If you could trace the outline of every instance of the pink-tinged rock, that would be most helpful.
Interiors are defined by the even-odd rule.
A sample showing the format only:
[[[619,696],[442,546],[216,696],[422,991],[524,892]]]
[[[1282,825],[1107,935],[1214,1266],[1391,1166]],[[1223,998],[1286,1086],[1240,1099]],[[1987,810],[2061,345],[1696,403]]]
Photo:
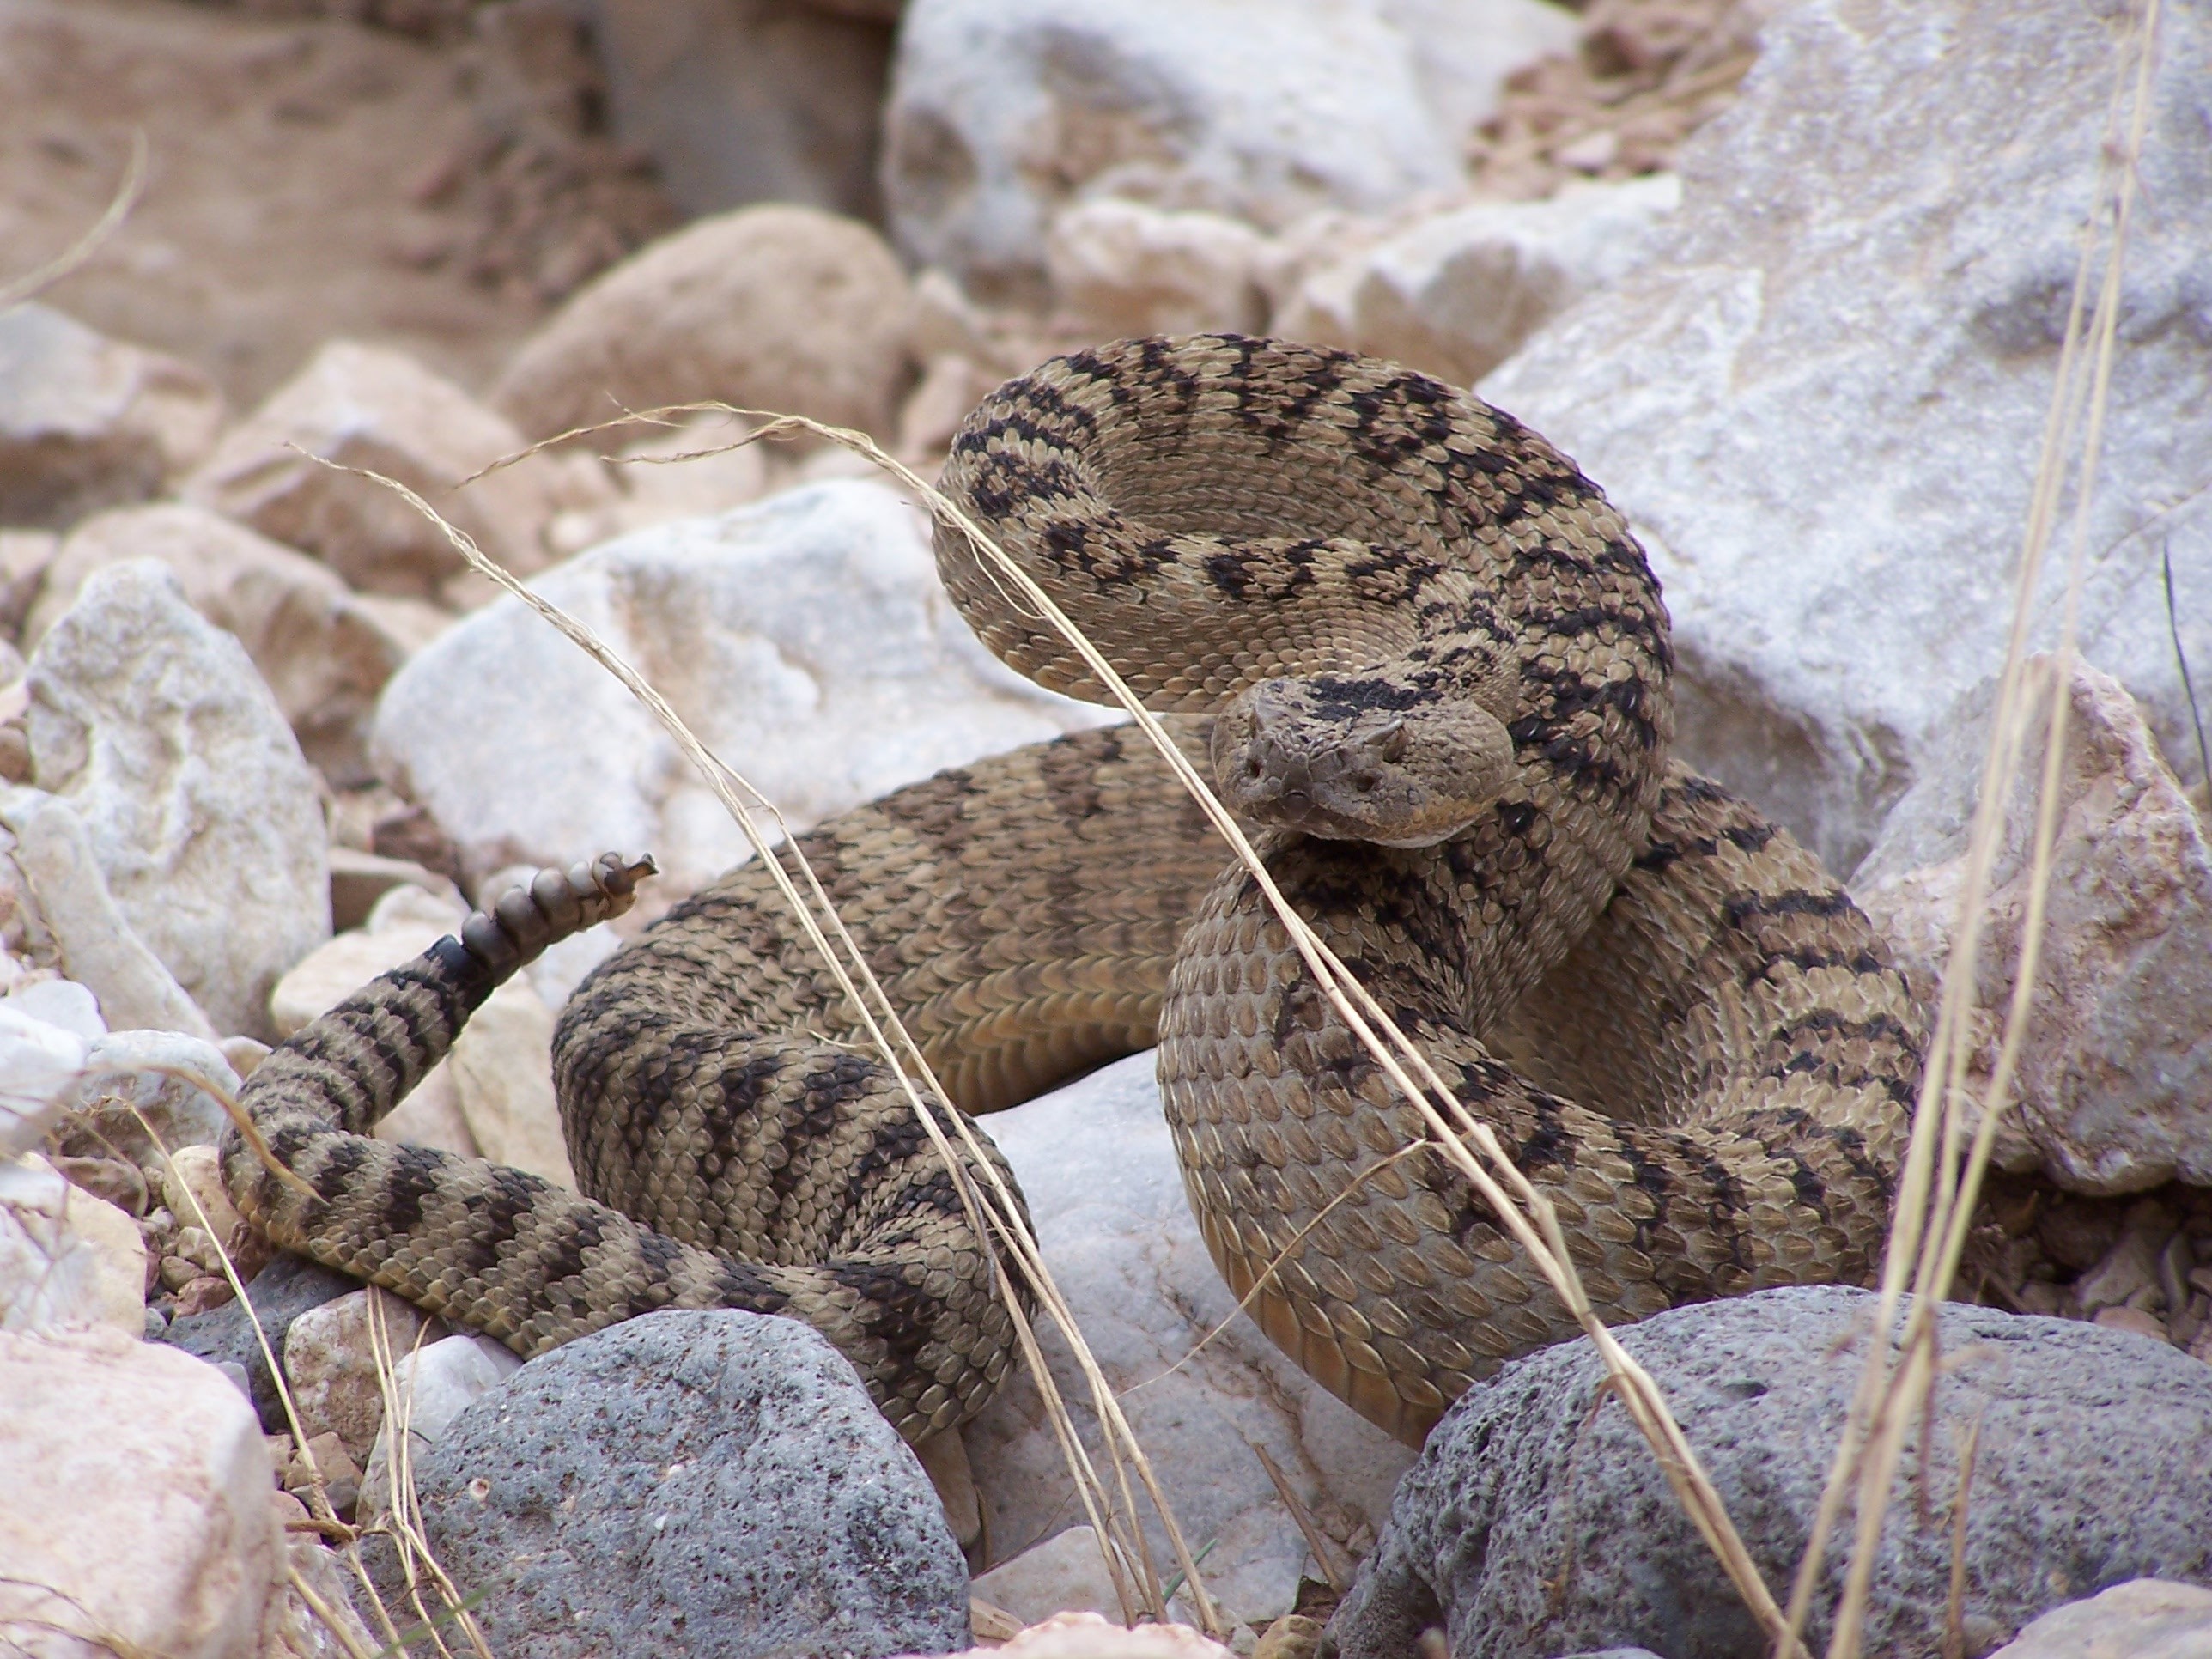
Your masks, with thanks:
[[[257,1417],[242,1394],[217,1370],[172,1347],[141,1343],[116,1333],[88,1331],[33,1336],[0,1333],[0,1650],[41,1654],[138,1653],[154,1659],[252,1659],[282,1562],[282,1540],[270,1499],[272,1472]]]
[[[2070,1190],[2106,1195],[2147,1189],[2174,1179],[2212,1185],[2212,868],[2203,823],[2160,755],[2134,699],[2117,679],[2076,662],[2066,682],[2069,712],[2041,955],[2010,1119],[2001,1129],[1997,1156],[2007,1169],[2037,1169]],[[1986,712],[1960,722],[1954,755],[1936,783],[1906,796],[1853,885],[1863,904],[1893,940],[1920,988],[1931,993],[1944,968],[1964,879],[1972,777],[1989,723]],[[2033,741],[2006,817],[1976,969],[1976,1086],[1988,1080],[2021,960],[2043,744]],[[2035,685],[2047,687],[2053,659],[2037,659]]]

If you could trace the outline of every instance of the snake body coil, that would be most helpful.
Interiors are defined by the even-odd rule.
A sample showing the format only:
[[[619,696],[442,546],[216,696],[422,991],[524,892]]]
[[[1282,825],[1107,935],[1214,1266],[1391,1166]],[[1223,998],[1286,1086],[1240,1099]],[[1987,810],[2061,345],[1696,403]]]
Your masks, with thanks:
[[[1129,342],[1056,360],[992,395],[957,435],[942,483],[1076,621],[1214,776],[1287,894],[1553,1201],[1594,1303],[1609,1321],[1775,1284],[1863,1279],[1876,1258],[1918,1061],[1921,1017],[1863,916],[1785,833],[1669,760],[1668,620],[1643,554],[1601,494],[1544,441],[1464,392],[1350,354],[1224,336]],[[224,1163],[239,1206],[276,1239],[532,1352],[653,1307],[730,1305],[806,1317],[848,1354],[902,1432],[917,1440],[973,1415],[1011,1364],[1011,1324],[950,1178],[764,874],[743,866],[675,908],[578,989],[556,1034],[556,1079],[581,1198],[493,1165],[364,1139],[498,979],[536,949],[623,902],[629,866],[606,862],[539,884],[298,1034],[250,1079],[248,1109],[314,1197],[276,1180],[234,1139]],[[1164,1097],[1192,1203],[1217,1263],[1276,1342],[1370,1419],[1415,1441],[1471,1382],[1574,1327],[1443,1158],[1331,1010],[1261,896],[1139,736],[1114,728],[941,773],[801,838],[848,924],[963,1111],[989,1112],[1157,1037]],[[1000,657],[1054,690],[1102,695],[1060,636],[1014,606],[962,537],[939,533],[939,566],[956,602]]]

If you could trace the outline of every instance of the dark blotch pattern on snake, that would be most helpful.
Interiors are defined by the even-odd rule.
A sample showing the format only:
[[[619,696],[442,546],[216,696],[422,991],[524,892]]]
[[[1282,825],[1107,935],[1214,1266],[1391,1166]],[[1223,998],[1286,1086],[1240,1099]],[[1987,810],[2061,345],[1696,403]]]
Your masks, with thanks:
[[[1601,494],[1543,440],[1474,398],[1391,365],[1283,343],[1209,336],[1133,341],[1060,358],[993,393],[957,435],[942,483],[1056,599],[1212,775],[1285,890],[1555,1205],[1593,1302],[1608,1322],[1777,1284],[1864,1279],[1877,1260],[1918,1066],[1923,1018],[1867,921],[1809,855],[1752,809],[1670,761],[1669,625],[1644,555]],[[363,1138],[448,1044],[471,1007],[535,950],[624,903],[634,869],[610,859],[539,883],[295,1036],[248,1082],[246,1105],[313,1198],[270,1178],[234,1135],[224,1166],[240,1208],[279,1241],[532,1353],[658,1306],[733,1306],[806,1318],[849,1356],[901,1432],[918,1440],[973,1415],[1012,1364],[1011,1323],[947,1174],[763,873],[743,866],[685,902],[592,974],[561,1015],[554,1070],[580,1197],[500,1167]],[[800,840],[960,1110],[985,1114],[1157,1039],[1164,1097],[1194,1212],[1225,1278],[1277,1343],[1371,1420],[1415,1441],[1471,1382],[1574,1327],[1491,1215],[1428,1137],[1321,996],[1261,896],[1137,733],[1087,732],[948,772],[841,817]],[[1011,604],[962,538],[939,533],[939,567],[957,603],[1000,657],[1054,690],[1101,695],[1065,641]]]

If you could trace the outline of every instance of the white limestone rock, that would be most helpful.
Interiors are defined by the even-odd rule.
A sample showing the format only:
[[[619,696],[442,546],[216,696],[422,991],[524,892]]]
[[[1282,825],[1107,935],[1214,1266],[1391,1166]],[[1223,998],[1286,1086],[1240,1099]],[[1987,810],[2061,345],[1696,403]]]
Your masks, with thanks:
[[[902,18],[885,122],[884,195],[896,240],[916,263],[942,266],[987,299],[1035,299],[1042,287],[1045,228],[1058,209],[1076,198],[1115,196],[1231,215],[1271,230],[1323,206],[1371,210],[1462,181],[1461,144],[1514,67],[1572,41],[1572,18],[1529,0],[914,0]]]
[[[42,1655],[124,1651],[193,1659],[254,1659],[284,1555],[271,1498],[272,1472],[257,1416],[240,1391],[216,1369],[167,1345],[144,1344],[111,1330],[34,1335],[0,1333],[0,1648]]]
[[[63,528],[91,511],[154,495],[205,456],[222,424],[222,396],[202,372],[173,357],[110,339],[43,304],[27,303],[0,310],[0,525]]]
[[[188,1146],[212,1146],[229,1121],[212,1091],[219,1090],[234,1098],[240,1084],[237,1073],[216,1044],[189,1034],[158,1030],[125,1030],[101,1036],[88,1045],[81,1080],[66,1099],[78,1125],[101,1143],[147,1168],[161,1168],[162,1147],[172,1152]]]
[[[702,220],[647,247],[590,283],[515,354],[494,399],[532,437],[546,437],[632,410],[710,400],[796,415],[890,435],[893,395],[903,376],[909,300],[905,276],[878,234],[864,223],[793,204],[764,204]]]
[[[35,1146],[64,1111],[65,1095],[86,1055],[87,1038],[16,1005],[14,996],[0,1000],[0,1157],[10,1156]]]
[[[125,1212],[70,1184],[42,1158],[29,1155],[0,1162],[0,1332],[35,1333],[88,1327],[115,1330],[135,1340],[144,1330],[147,1254],[138,1227]]]
[[[117,908],[221,1033],[264,1036],[266,995],[279,974],[330,933],[326,838],[315,780],[274,700],[239,642],[199,617],[165,566],[141,559],[96,571],[33,655],[28,728],[37,785],[75,807]]]
[[[63,971],[94,995],[102,1021],[118,1027],[175,1030],[211,1039],[216,1033],[206,1016],[125,916],[109,890],[84,814],[74,804],[36,788],[21,787],[0,790],[0,815],[17,888]]]
[[[1480,389],[1569,453],[1628,514],[1652,553],[1674,622],[1681,751],[1777,815],[1840,871],[1858,863],[1891,805],[1923,771],[1956,700],[2000,667],[2012,612],[2012,584],[2085,222],[2096,191],[2116,43],[2108,16],[2064,0],[1987,9],[1960,0],[1806,0],[1775,13],[1736,106],[1695,136],[1680,156],[1684,202],[1658,258],[1552,322]],[[2212,21],[2188,8],[2163,15],[2139,200],[2162,204],[2132,222],[2081,622],[2084,653],[2145,702],[2161,747],[2188,783],[2200,781],[2160,580],[2160,550],[2170,547],[2184,641],[2193,664],[2212,659],[2212,423],[2202,418],[2212,366],[2202,282],[2212,200],[2201,182],[2212,161]],[[2038,639],[2052,639],[2063,596],[2063,556],[2034,604]]]
[[[463,479],[524,447],[523,436],[508,422],[401,352],[338,339],[325,345],[301,373],[231,429],[183,487],[186,498],[322,560],[352,586],[369,592],[475,602],[489,593],[440,530],[398,495],[370,480],[332,471],[311,457],[377,472],[410,487],[507,568],[526,575],[548,562],[542,532],[556,514],[607,500],[611,489],[598,464],[587,457],[535,456],[457,489]]]
[[[1270,330],[1283,337],[1337,345],[1402,363],[1456,386],[1469,386],[1504,362],[1546,320],[1644,263],[1680,198],[1680,180],[1670,173],[1615,183],[1581,183],[1540,203],[1480,203],[1431,214],[1307,275]]]
[[[2212,1590],[2202,1586],[2152,1578],[2136,1578],[2110,1587],[2094,1596],[2057,1608],[2033,1620],[1990,1659],[2198,1659],[2212,1651]]]
[[[1147,1052],[1114,1064],[1072,1085],[985,1121],[1021,1181],[1050,1268],[1145,1446],[1192,1547],[1217,1539],[1201,1570],[1209,1590],[1234,1619],[1260,1624],[1290,1610],[1309,1548],[1253,1449],[1271,1454],[1319,1525],[1348,1556],[1369,1543],[1388,1514],[1393,1487],[1413,1455],[1313,1383],[1242,1314],[1188,1364],[1181,1364],[1235,1308],[1191,1217]],[[1079,1508],[1034,1384],[1024,1372],[965,1431],[994,1554],[1001,1559],[1060,1529]],[[1066,1398],[1088,1398],[1063,1341],[1055,1331],[1041,1337],[1056,1382]],[[1157,1560],[1173,1559],[1163,1533],[1152,1539]]]
[[[339,783],[365,780],[366,730],[376,694],[407,653],[382,617],[371,612],[329,567],[199,506],[165,502],[100,514],[73,529],[48,570],[44,589],[24,625],[24,644],[33,646],[69,608],[91,572],[136,556],[158,559],[175,574],[186,597],[201,615],[239,640],[272,692],[307,757]]]
[[[2059,783],[2060,795],[2036,986],[2014,1083],[2016,1105],[1999,1127],[1996,1158],[2013,1171],[2039,1170],[2062,1188],[2102,1196],[2144,1190],[2173,1181],[2212,1183],[2212,853],[2202,818],[2180,788],[2123,684],[2075,660],[2063,682],[2069,715]],[[1940,763],[1899,805],[1851,885],[1863,907],[1893,942],[1917,989],[1932,998],[1950,954],[1993,696],[1985,687],[1955,719]],[[1978,1093],[1990,1081],[2022,957],[2039,781],[2048,742],[2038,731],[2006,811],[1974,973],[1977,1007],[1972,1078]],[[2049,657],[2032,662],[2031,686],[2044,697],[2059,668]]]
[[[1038,690],[989,657],[942,593],[921,519],[889,489],[853,480],[797,489],[727,514],[645,531],[587,552],[537,580],[535,587],[592,628],[664,694],[707,745],[775,801],[795,828],[943,768],[1103,720],[1103,712]],[[664,904],[736,862],[747,850],[738,830],[653,721],[617,682],[517,600],[507,599],[467,619],[395,675],[380,705],[373,751],[387,781],[427,807],[458,844],[471,884],[507,865],[562,866],[609,849],[651,850],[663,871],[647,896]]]

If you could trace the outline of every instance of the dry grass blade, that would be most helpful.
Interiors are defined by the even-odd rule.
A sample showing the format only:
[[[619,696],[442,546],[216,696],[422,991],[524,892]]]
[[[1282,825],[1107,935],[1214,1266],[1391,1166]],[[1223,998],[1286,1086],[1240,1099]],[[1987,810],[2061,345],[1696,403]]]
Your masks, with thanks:
[[[920,1091],[924,1086],[940,1098],[950,1098],[908,1031],[771,801],[702,744],[659,692],[589,629],[520,582],[408,487],[381,475],[311,457],[335,471],[355,473],[395,492],[439,527],[471,566],[530,607],[617,679],[659,722],[743,830],[866,1030],[872,1047],[893,1072],[952,1179],[977,1237],[995,1238],[1060,1327],[1091,1391],[1121,1498],[1099,1503],[1101,1545],[1118,1585],[1127,1563],[1115,1554],[1133,1553],[1140,1571],[1141,1607],[1164,1620],[1167,1605],[1127,1480],[1132,1466],[1162,1521],[1201,1623],[1213,1634],[1224,1628],[1159,1483],[1006,1188],[963,1117],[951,1117],[968,1153],[994,1189],[996,1205],[982,1205],[971,1184],[968,1170]],[[745,441],[802,428],[836,437],[838,431],[798,417],[776,416]],[[1096,1486],[1097,1476],[1085,1458],[1071,1465],[1079,1486]],[[1055,1425],[1065,1449],[1080,1447],[1071,1426]],[[1017,1298],[1003,1297],[1018,1328],[1026,1321]],[[859,434],[841,435],[864,444],[886,465],[897,466]],[[1034,1366],[1039,1356],[1026,1333],[1022,1343]],[[1086,1506],[1105,1494],[1086,1492]],[[927,489],[902,467],[901,477]]]
[[[130,160],[115,193],[99,219],[60,255],[19,277],[0,286],[0,313],[18,305],[83,266],[124,222],[137,204],[143,188],[149,151],[147,136],[143,129],[134,131]]]
[[[1954,1278],[2028,1025],[2041,943],[2069,709],[2068,671],[2086,562],[2088,519],[2116,347],[2122,265],[2149,108],[2160,0],[2148,0],[2118,44],[2110,123],[2103,150],[2108,179],[2081,250],[2017,574],[2014,612],[1927,1067],[1899,1190],[1866,1364],[1791,1596],[1790,1636],[1801,1632],[1830,1538],[1847,1503],[1856,1508],[1854,1543],[1829,1648],[1830,1659],[1853,1659],[1860,1652],[1882,1523],[1908,1434],[1925,1407],[1936,1370],[1936,1317]],[[2024,752],[2039,732],[2045,741],[2019,964],[1972,1145],[1962,1147],[1963,1110],[1972,1104],[1973,986],[1985,901]],[[2030,681],[2027,658],[2042,572],[2068,478],[2074,478],[2074,529],[2056,671],[2039,684]],[[2088,304],[2099,220],[2109,206],[2110,220],[2094,312]],[[1892,1340],[1907,1289],[1914,1298],[1902,1331]],[[2079,432],[2079,463],[2069,469]]]

